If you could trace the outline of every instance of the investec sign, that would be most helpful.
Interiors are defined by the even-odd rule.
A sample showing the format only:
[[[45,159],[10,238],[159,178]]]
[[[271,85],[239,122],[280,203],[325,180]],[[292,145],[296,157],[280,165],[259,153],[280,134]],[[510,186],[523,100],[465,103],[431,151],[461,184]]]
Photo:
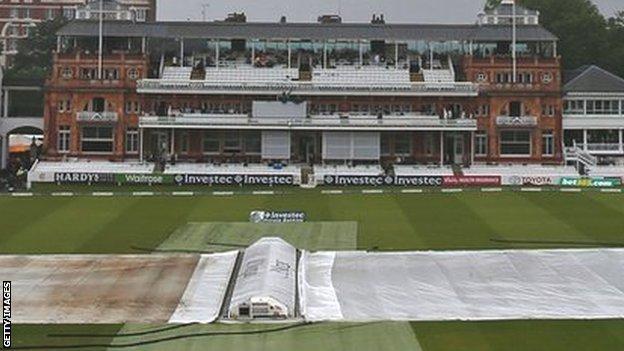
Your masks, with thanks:
[[[437,187],[443,185],[443,176],[365,176],[329,175],[324,177],[324,185],[345,186],[426,186]]]
[[[213,175],[215,174],[207,175],[179,174],[174,177],[174,182],[179,185],[266,185],[270,186],[277,185],[294,185],[294,177],[291,175]]]

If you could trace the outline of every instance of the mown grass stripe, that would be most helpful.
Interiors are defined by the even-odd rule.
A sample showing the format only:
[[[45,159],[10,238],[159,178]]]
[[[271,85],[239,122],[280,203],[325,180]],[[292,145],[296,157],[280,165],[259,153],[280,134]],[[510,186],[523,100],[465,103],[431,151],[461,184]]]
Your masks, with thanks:
[[[139,197],[148,196],[154,196],[154,192],[133,192],[132,195],[135,196],[141,196]]]
[[[482,188],[481,191],[484,192],[501,192],[504,190],[501,188]]]
[[[273,191],[253,191],[252,194],[255,195],[273,195],[276,193]]]
[[[383,190],[377,189],[366,189],[361,191],[363,192],[361,193],[366,194],[383,194]]]
[[[542,188],[528,188],[524,187],[526,188],[520,188],[521,192],[541,192],[542,190]]]
[[[14,197],[31,197],[35,195],[32,193],[27,192],[25,193],[12,193],[11,195]]]
[[[114,196],[114,193],[112,192],[94,192],[93,191],[92,196],[99,197],[107,197]]]
[[[189,192],[179,191],[177,192],[172,192],[172,195],[175,196],[194,196],[194,192]]]
[[[54,192],[50,195],[57,197],[69,197],[74,196],[74,193],[72,192]]]
[[[561,188],[560,191],[563,192],[574,193],[578,193],[582,191],[580,188]]]
[[[217,196],[230,196],[234,195],[234,192],[232,191],[216,191],[212,193],[214,194],[212,195]]]

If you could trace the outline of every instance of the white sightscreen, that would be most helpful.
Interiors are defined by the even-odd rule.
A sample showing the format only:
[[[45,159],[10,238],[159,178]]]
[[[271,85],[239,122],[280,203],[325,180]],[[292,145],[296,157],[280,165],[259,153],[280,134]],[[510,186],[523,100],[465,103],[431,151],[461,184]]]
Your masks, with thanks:
[[[323,132],[323,158],[326,160],[378,160],[380,157],[380,134],[373,132]]]
[[[291,147],[291,143],[290,132],[286,131],[262,131],[262,147],[261,145],[263,159],[290,159]]]
[[[624,318],[624,249],[589,249],[585,250],[534,250],[382,253],[352,252],[326,252],[306,253],[302,256],[301,301],[303,316],[310,321],[336,320],[345,321],[411,320],[417,321],[474,320],[545,319],[603,319]]]

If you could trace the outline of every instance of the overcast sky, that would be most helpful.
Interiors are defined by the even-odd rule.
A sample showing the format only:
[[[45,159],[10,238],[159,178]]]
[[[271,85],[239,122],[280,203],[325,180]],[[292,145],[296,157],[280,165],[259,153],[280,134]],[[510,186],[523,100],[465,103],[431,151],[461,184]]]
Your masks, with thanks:
[[[387,22],[404,23],[471,23],[475,21],[477,13],[483,8],[484,0],[158,0],[158,16],[160,20],[202,20],[202,4],[210,4],[206,9],[206,16],[207,20],[222,19],[229,13],[236,11],[245,11],[249,21],[276,21],[284,14],[290,22],[303,22],[316,21],[318,14],[329,14],[340,13],[346,22],[356,22],[369,21],[373,13],[384,13],[386,18]],[[624,10],[624,0],[593,0],[605,15],[611,15],[617,10]]]

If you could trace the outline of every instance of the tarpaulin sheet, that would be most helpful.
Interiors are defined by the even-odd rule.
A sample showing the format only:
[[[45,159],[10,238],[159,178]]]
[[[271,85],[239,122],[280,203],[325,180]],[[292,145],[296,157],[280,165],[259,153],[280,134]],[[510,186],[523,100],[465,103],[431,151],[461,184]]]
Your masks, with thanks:
[[[585,250],[531,250],[391,253],[334,252],[305,253],[303,257],[301,296],[302,311],[306,320],[315,321],[331,320],[346,321],[406,320],[417,321],[538,319],[597,319],[624,318],[624,249],[589,249]]]
[[[236,260],[238,252],[236,251],[215,254],[202,255],[178,305],[173,314],[169,319],[169,323],[211,323],[217,319],[223,302]]]

